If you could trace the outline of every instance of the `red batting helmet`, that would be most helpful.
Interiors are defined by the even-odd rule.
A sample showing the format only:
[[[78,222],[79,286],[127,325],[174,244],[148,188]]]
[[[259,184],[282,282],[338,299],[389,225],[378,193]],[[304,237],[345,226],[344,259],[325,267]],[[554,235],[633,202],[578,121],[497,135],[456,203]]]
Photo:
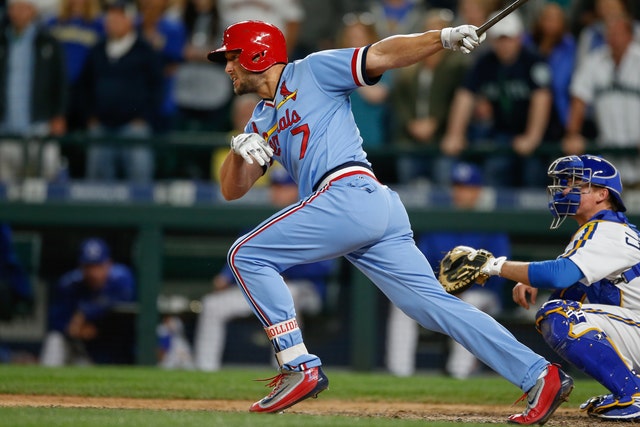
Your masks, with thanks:
[[[230,25],[223,34],[222,46],[208,54],[208,59],[213,62],[225,62],[225,52],[232,51],[240,51],[239,62],[247,70],[253,72],[263,72],[275,64],[288,62],[285,38],[281,31],[274,25],[260,21],[243,21]]]

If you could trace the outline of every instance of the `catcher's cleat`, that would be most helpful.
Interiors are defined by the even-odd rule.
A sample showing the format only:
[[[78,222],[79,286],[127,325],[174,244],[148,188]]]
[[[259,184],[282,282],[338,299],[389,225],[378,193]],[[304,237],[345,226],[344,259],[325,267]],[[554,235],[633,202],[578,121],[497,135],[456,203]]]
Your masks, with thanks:
[[[527,407],[523,413],[511,415],[508,419],[508,422],[513,424],[528,425],[536,424],[543,425],[563,402],[567,400],[573,388],[573,379],[565,373],[556,364],[552,364],[547,367],[547,372],[545,376],[538,379],[534,386],[517,401],[527,398]]]
[[[601,395],[592,397],[580,405],[579,409],[582,411],[587,411],[588,414],[602,410],[612,406],[609,404],[615,400],[614,395],[610,394],[608,395]]]
[[[328,378],[323,372],[321,367],[313,367],[301,372],[282,369],[280,374],[270,379],[270,383],[266,385],[273,388],[269,395],[252,405],[250,409],[251,412],[264,412],[269,413],[282,411],[305,399],[312,397],[317,397],[318,394],[328,388],[329,382]]]
[[[606,394],[608,395],[603,395],[592,397],[580,405],[580,410],[585,411],[590,415],[606,411],[615,407],[626,407],[635,403],[635,396],[629,396],[617,397],[612,394]]]
[[[604,405],[612,395],[608,395],[606,396],[600,396],[591,399],[583,404],[580,408],[590,403],[592,404],[586,408],[589,416],[608,421],[625,421],[640,422],[640,397],[634,397],[622,399],[615,399],[619,402],[613,406],[609,405],[608,408]],[[597,399],[598,400],[592,403],[593,399]]]

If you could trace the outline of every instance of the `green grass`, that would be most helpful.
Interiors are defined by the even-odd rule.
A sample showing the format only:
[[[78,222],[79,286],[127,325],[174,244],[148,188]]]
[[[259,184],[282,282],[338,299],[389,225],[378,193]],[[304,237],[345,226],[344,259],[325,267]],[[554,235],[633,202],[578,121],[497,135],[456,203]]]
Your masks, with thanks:
[[[252,380],[274,375],[274,370],[246,369],[228,369],[213,373],[182,371],[170,371],[149,367],[107,367],[53,368],[0,365],[0,394],[63,395],[103,397],[109,396],[116,397],[191,399],[231,399],[256,400],[267,391],[261,383]],[[246,413],[228,413],[208,411],[159,411],[155,410],[68,408],[0,408],[0,426],[14,427],[31,426],[65,426],[98,427],[115,426],[174,427],[179,426],[252,427],[268,421],[268,427],[357,426],[450,426],[454,424],[449,423],[402,419],[289,414],[276,416]],[[395,401],[433,403],[510,404],[521,395],[517,388],[498,376],[490,376],[461,381],[434,375],[419,375],[408,378],[398,378],[379,373],[355,373],[328,368],[325,370],[331,379],[330,389],[320,397],[326,399],[378,401],[382,403]],[[591,396],[604,393],[605,389],[593,380],[578,379],[570,404],[574,407]],[[468,423],[453,423],[457,425],[472,426]]]

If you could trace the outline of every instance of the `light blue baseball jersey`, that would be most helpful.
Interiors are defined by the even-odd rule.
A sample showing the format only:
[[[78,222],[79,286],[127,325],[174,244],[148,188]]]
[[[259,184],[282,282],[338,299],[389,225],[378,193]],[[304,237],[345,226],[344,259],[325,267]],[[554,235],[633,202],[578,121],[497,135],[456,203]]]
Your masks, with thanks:
[[[244,132],[255,132],[266,138],[274,152],[273,158],[282,164],[298,184],[301,197],[310,194],[326,172],[340,165],[354,161],[368,164],[362,145],[362,141],[351,110],[349,95],[356,87],[377,82],[366,79],[363,70],[363,56],[366,52],[366,48],[323,51],[313,54],[304,59],[288,64],[283,71],[274,100],[262,100],[256,107],[253,115]]]
[[[304,370],[321,364],[320,358],[308,352],[297,324],[294,303],[280,273],[293,266],[343,256],[358,268],[396,305],[424,327],[450,336],[507,379],[525,391],[530,389],[548,364],[546,360],[519,342],[494,319],[456,297],[444,292],[425,257],[415,244],[408,215],[397,193],[378,182],[370,169],[350,107],[349,95],[359,85],[376,83],[364,76],[367,47],[319,52],[289,64],[283,70],[274,100],[260,101],[244,131],[262,134],[274,150],[274,159],[280,162],[298,184],[301,200],[271,216],[233,244],[228,255],[228,264],[248,302],[265,329],[281,365],[288,369]]]

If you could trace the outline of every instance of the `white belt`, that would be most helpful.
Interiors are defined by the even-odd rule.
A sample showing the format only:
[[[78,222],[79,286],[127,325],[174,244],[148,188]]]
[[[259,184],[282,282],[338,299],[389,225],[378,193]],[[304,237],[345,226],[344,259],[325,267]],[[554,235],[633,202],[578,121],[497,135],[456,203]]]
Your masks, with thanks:
[[[376,179],[375,175],[371,171],[371,170],[361,166],[349,166],[338,170],[330,174],[323,179],[318,186],[318,189],[323,188],[331,182],[335,180],[339,179],[345,176],[357,174],[364,174]]]

